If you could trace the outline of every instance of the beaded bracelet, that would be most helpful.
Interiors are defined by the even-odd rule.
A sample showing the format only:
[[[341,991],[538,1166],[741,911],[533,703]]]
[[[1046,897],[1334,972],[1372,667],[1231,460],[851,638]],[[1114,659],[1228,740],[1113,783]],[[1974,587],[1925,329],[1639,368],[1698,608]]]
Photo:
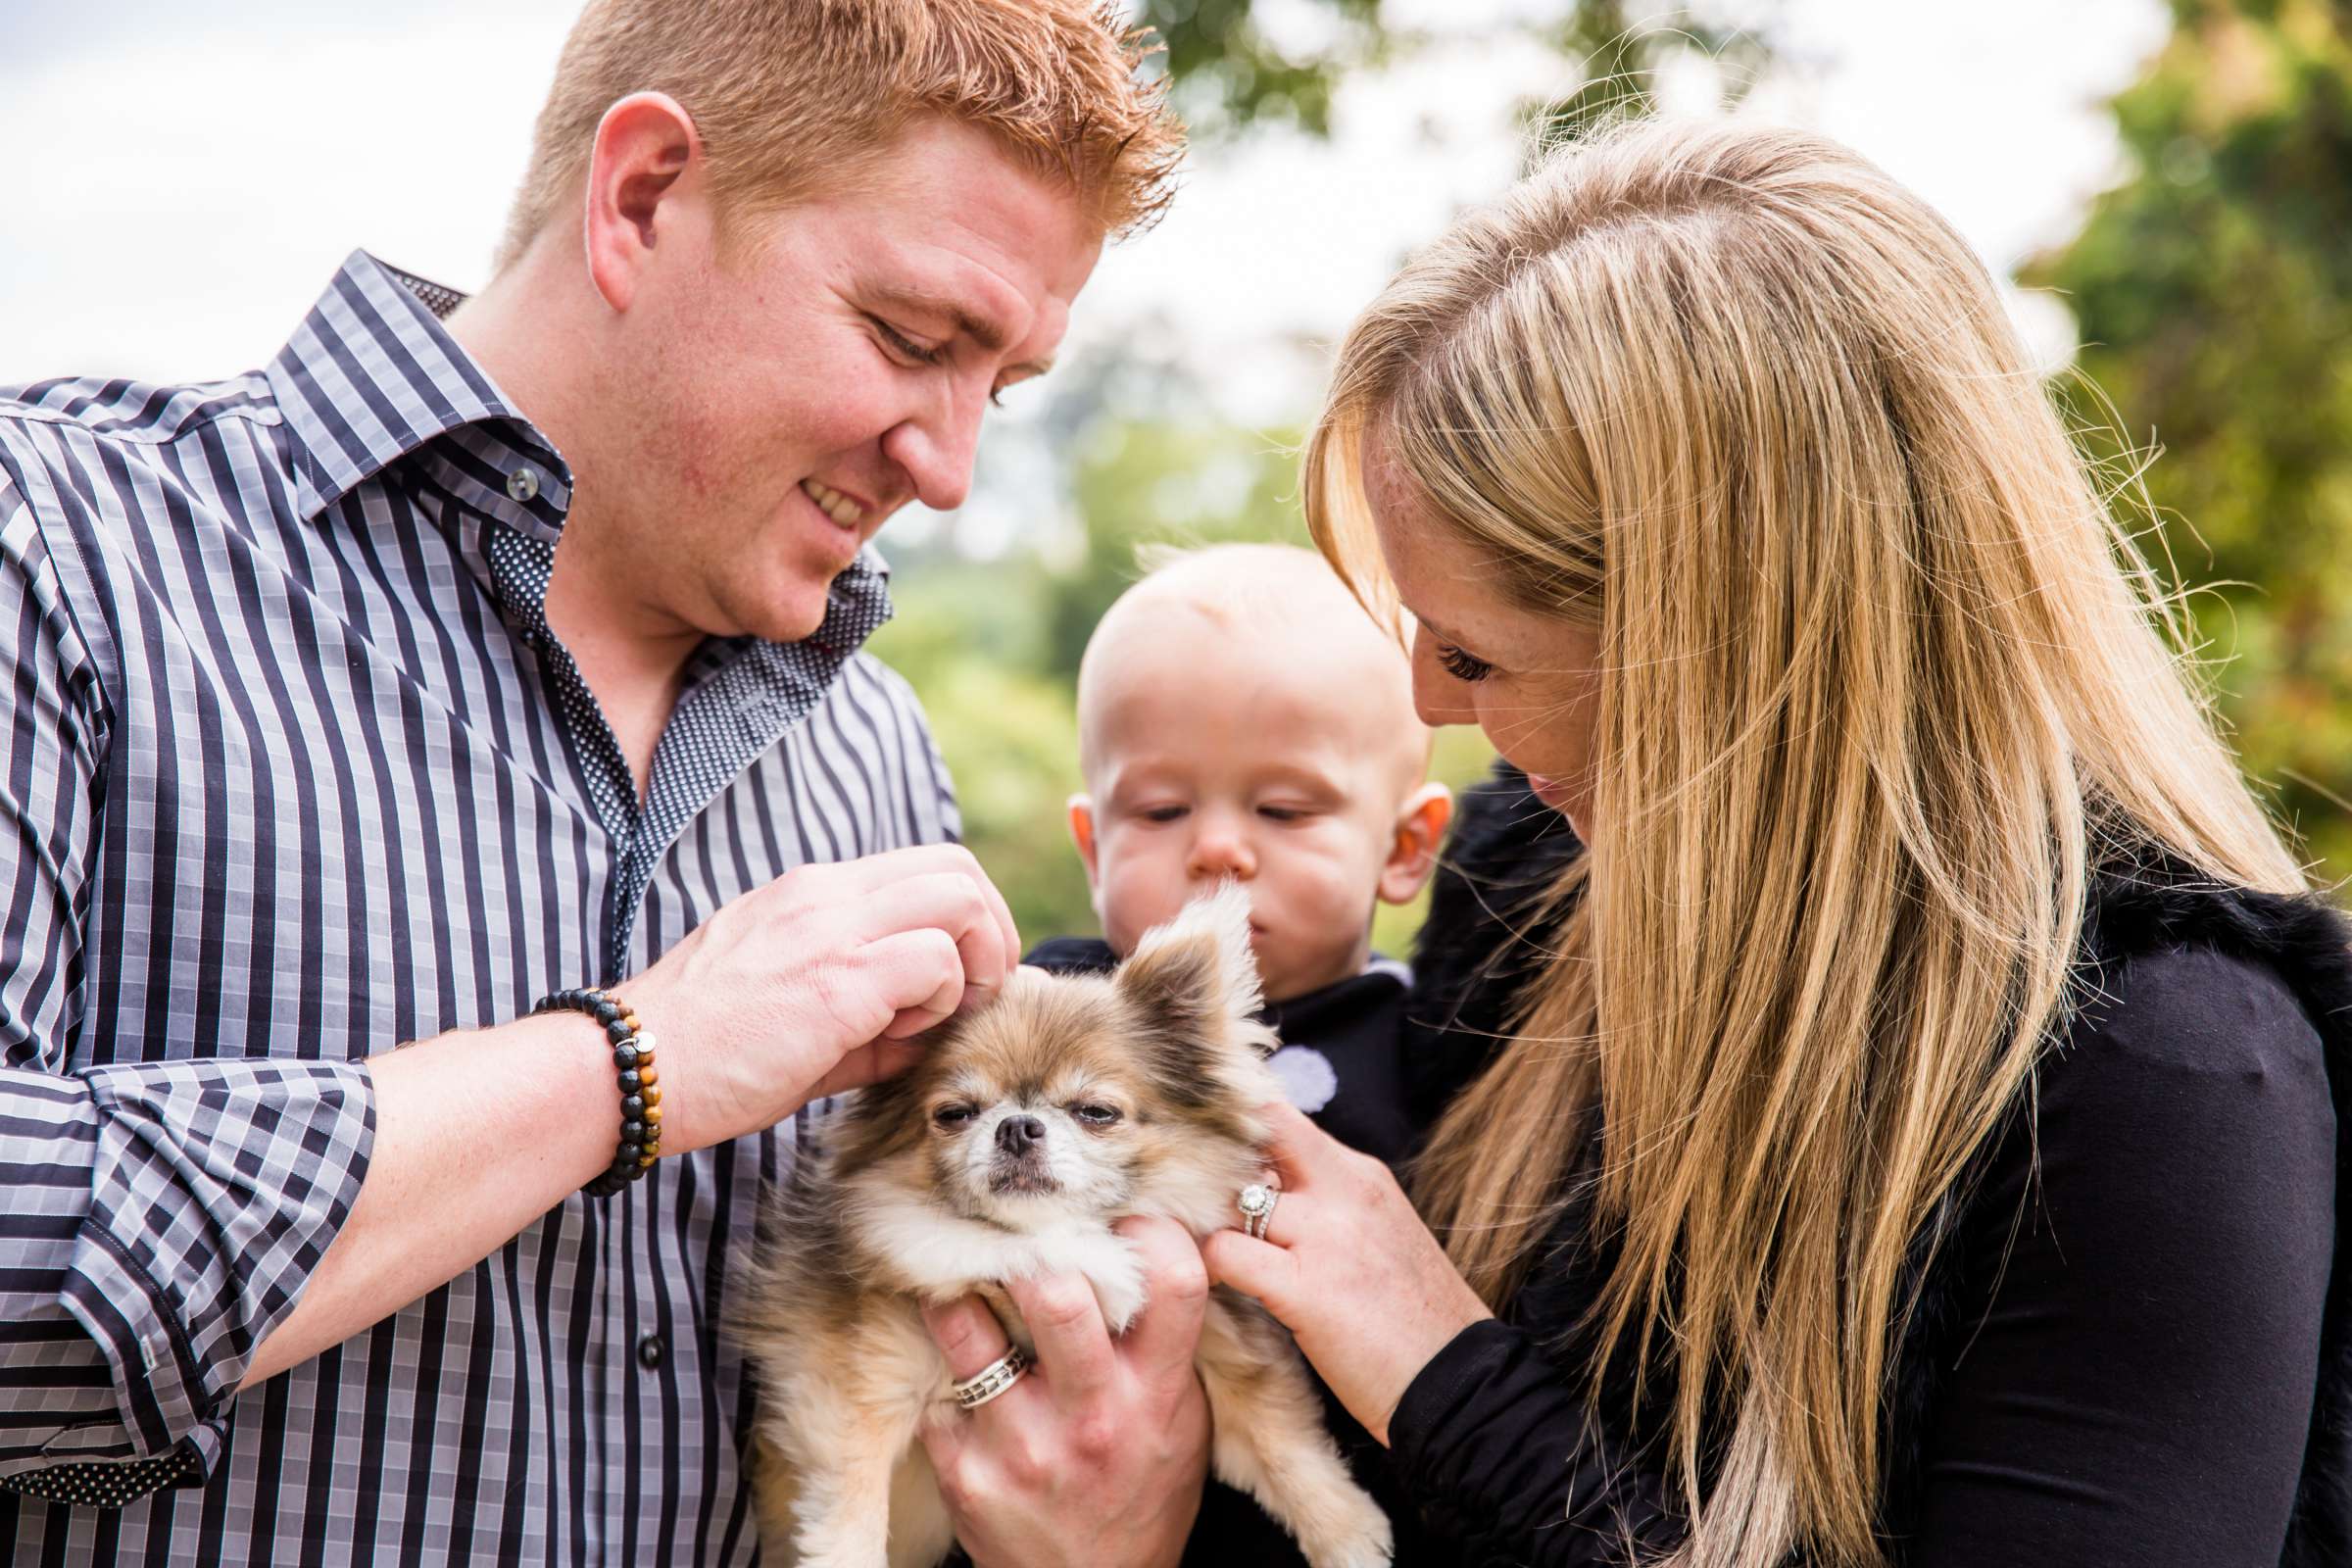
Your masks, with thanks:
[[[582,1189],[591,1197],[606,1198],[643,1176],[659,1156],[662,1114],[659,1076],[655,1063],[655,1037],[639,1033],[637,1016],[610,993],[598,988],[580,988],[553,993],[533,1006],[534,1015],[567,1009],[592,1015],[604,1028],[612,1048],[612,1060],[617,1069],[622,1120],[618,1147],[612,1165]]]

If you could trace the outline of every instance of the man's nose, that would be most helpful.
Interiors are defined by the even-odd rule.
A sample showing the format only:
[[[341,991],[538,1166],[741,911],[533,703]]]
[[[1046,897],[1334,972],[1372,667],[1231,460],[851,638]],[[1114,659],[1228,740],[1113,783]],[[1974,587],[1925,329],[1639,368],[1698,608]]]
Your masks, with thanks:
[[[934,406],[902,422],[884,435],[883,452],[908,475],[918,501],[934,511],[950,511],[961,506],[968,495],[981,419],[987,404],[983,391],[959,383],[943,389]]]

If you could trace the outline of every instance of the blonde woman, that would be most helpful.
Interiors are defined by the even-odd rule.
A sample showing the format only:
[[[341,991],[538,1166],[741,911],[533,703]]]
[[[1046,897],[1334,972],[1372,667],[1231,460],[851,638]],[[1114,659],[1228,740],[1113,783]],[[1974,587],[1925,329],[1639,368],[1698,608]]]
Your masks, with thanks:
[[[1412,1562],[1584,1564],[2311,1564],[2352,1561],[2345,1272],[2337,1256],[2338,1121],[2352,1084],[2352,954],[2233,767],[2183,673],[2151,584],[2051,410],[1979,261],[1919,200],[1837,145],[1783,130],[1644,125],[1564,156],[1416,256],[1351,329],[1306,465],[1314,534],[1368,599],[1408,612],[1423,715],[1482,725],[1513,768],[1472,798],[1422,962],[1439,1070],[1460,1082],[1415,1174],[1419,1214],[1383,1169],[1292,1117],[1274,1155],[1284,1187],[1264,1241],[1223,1232],[1206,1249],[1211,1275],[1267,1301],[1387,1455]]]

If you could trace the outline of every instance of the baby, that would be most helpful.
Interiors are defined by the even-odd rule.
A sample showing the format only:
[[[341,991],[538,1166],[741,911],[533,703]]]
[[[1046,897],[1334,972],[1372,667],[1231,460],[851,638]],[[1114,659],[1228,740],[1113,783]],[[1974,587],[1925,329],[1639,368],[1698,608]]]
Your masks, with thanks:
[[[1346,1143],[1394,1162],[1411,1143],[1400,1040],[1409,972],[1371,954],[1370,925],[1376,902],[1408,903],[1427,881],[1451,811],[1449,791],[1426,780],[1431,737],[1414,713],[1409,663],[1317,555],[1294,547],[1230,544],[1183,556],[1153,571],[1115,602],[1097,627],[1082,661],[1077,696],[1084,793],[1069,802],[1069,827],[1088,876],[1104,942],[1062,939],[1041,945],[1029,961],[1059,970],[1107,968],[1150,929],[1227,877],[1251,893],[1251,935],[1274,1028],[1286,1044],[1272,1063],[1294,1102]]]

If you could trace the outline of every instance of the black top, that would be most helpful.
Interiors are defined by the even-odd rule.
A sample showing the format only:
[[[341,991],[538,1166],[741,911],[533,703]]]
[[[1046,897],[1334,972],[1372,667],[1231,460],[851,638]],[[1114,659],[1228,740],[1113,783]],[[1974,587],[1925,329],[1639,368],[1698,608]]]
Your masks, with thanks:
[[[2314,904],[2224,889],[2106,878],[2096,894],[2081,978],[2098,992],[2040,1064],[2038,1111],[2021,1103],[1945,1208],[1953,1236],[1925,1278],[1921,1309],[1898,1346],[1886,1433],[1885,1513],[1892,1556],[1920,1568],[2098,1563],[2209,1567],[2347,1562],[2345,1279],[2330,1270],[2335,1250],[2339,1099],[2352,1076],[2352,964],[2341,920]],[[1503,1320],[1466,1329],[1411,1384],[1392,1423],[1393,1474],[1447,1547],[1407,1560],[1432,1563],[1616,1564],[1619,1526],[1657,1547],[1678,1539],[1653,1464],[1641,1460],[1644,1415],[1604,1398],[1602,1432],[1584,1432],[1582,1350],[1573,1332],[1602,1270],[1574,1211]],[[1556,826],[1538,844],[1522,782],[1506,778],[1471,793],[1422,958],[1420,1067],[1437,1100],[1480,1062],[1525,956],[1491,967],[1504,895],[1543,883],[1576,851]]]

